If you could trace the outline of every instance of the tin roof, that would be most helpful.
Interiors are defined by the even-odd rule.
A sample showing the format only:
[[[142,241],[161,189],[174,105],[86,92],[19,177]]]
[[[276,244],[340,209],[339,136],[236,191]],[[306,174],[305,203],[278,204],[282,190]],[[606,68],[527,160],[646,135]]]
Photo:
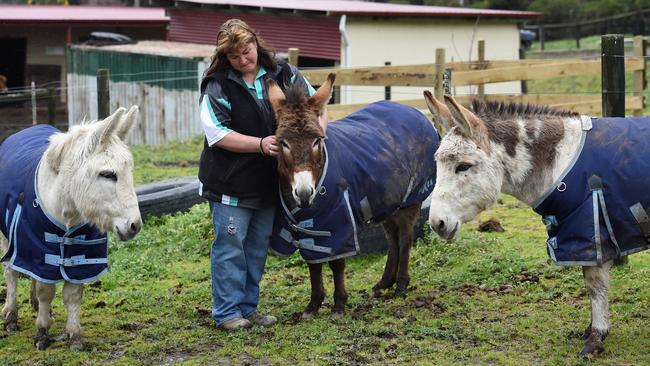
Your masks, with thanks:
[[[497,18],[535,18],[543,14],[536,12],[500,10],[453,7],[427,6],[400,4],[380,3],[361,1],[337,0],[176,0],[176,2],[182,2],[199,4],[257,8],[263,10],[267,9],[324,12],[328,15],[373,16],[429,17],[470,17]]]
[[[165,14],[165,8],[142,8],[111,6],[65,6],[43,5],[26,5],[0,4],[0,25],[10,24],[55,23],[65,23],[78,24],[82,23],[103,24],[109,23],[116,24],[165,24],[169,23],[169,18]]]
[[[186,58],[210,58],[213,54],[215,49],[215,45],[200,44],[181,42],[157,41],[141,41],[131,44],[101,46],[77,45],[71,46],[76,49],[101,50],[127,53],[140,54]]]

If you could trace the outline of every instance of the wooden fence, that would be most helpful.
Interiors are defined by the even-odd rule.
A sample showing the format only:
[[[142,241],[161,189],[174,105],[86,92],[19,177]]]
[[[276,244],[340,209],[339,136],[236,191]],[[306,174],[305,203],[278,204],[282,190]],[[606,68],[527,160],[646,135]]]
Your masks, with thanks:
[[[487,60],[479,62],[444,62],[444,50],[437,50],[437,63],[401,66],[360,67],[356,68],[337,68],[301,70],[304,76],[314,85],[319,85],[325,81],[328,74],[333,73],[337,74],[336,85],[386,86],[408,86],[427,87],[436,91],[437,95],[442,95],[442,77],[445,67],[452,71],[452,82],[454,86],[482,85],[491,83],[511,81],[537,80],[558,77],[566,77],[584,75],[600,76],[602,72],[601,60],[562,59],[554,60]],[[519,102],[541,104],[574,111],[587,115],[602,115],[602,95],[550,94],[521,94],[517,95],[495,94],[455,97],[462,103],[476,97],[499,101],[505,100]],[[634,56],[625,58],[625,70],[633,72],[632,95],[624,97],[626,109],[636,115],[641,115],[645,106],[643,95],[645,87],[645,73],[646,69],[644,40],[640,35],[634,38]],[[328,106],[329,117],[333,120],[342,117],[358,109],[368,103],[359,104],[336,104]],[[421,109],[427,108],[423,98],[395,101]]]

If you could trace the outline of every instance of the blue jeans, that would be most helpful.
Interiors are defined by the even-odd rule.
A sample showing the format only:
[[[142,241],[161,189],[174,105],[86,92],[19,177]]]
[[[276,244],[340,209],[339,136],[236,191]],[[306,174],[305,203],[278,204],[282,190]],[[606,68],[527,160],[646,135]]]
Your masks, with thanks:
[[[210,202],[210,206],[215,237],[211,250],[212,296],[212,316],[218,325],[228,320],[239,317],[245,317],[256,311],[259,299],[259,285],[264,269],[275,213],[275,208],[253,209],[231,206],[216,202]]]

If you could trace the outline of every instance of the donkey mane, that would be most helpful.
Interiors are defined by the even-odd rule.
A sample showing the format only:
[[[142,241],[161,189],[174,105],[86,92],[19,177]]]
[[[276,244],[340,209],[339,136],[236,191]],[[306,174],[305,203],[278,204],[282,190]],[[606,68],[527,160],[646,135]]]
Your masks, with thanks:
[[[526,103],[487,101],[475,99],[472,102],[472,109],[475,114],[481,118],[487,120],[502,119],[509,119],[519,117],[541,117],[545,116],[568,117],[577,117],[580,115],[575,112],[556,109],[548,106],[543,106]]]
[[[292,84],[286,88],[285,95],[284,113],[282,113],[282,118],[278,122],[281,127],[299,135],[304,133],[317,134],[321,134],[320,128],[317,121],[313,107],[308,101],[308,97],[299,85]]]

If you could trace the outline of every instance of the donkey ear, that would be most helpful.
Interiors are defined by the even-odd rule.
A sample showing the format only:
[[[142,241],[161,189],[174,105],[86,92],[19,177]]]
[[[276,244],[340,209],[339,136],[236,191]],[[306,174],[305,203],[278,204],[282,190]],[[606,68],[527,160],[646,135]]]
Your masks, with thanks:
[[[102,121],[97,123],[94,131],[93,132],[92,138],[95,143],[95,148],[102,150],[110,144],[111,138],[118,128],[120,124],[122,117],[127,110],[121,107],[111,115],[106,118]]]
[[[489,146],[487,133],[487,129],[483,121],[473,113],[456,102],[454,98],[448,95],[445,95],[445,102],[450,112],[453,119],[463,135],[471,139],[481,148],[488,152],[489,152]]]
[[[336,78],[336,76],[334,73],[330,73],[327,78],[327,80],[323,83],[309,100],[309,104],[317,108],[318,116],[322,113],[323,108],[327,105],[331,97],[333,89],[333,85]]]
[[[124,114],[120,120],[116,134],[122,141],[126,141],[126,137],[127,137],[130,130],[134,124],[138,121],[139,107],[136,105],[134,105]]]
[[[51,135],[49,139],[49,144],[48,148],[46,152],[45,158],[50,168],[58,175],[60,171],[60,166],[66,153],[71,145],[71,134],[61,133],[56,133]]]
[[[454,126],[453,118],[448,108],[444,104],[440,102],[434,97],[430,91],[426,90],[422,93],[424,94],[424,98],[429,109],[433,116],[432,120],[435,127],[440,134],[442,136]]]
[[[269,85],[268,92],[269,100],[276,114],[277,114],[279,110],[284,104],[286,98],[284,93],[275,80],[269,78]]]

